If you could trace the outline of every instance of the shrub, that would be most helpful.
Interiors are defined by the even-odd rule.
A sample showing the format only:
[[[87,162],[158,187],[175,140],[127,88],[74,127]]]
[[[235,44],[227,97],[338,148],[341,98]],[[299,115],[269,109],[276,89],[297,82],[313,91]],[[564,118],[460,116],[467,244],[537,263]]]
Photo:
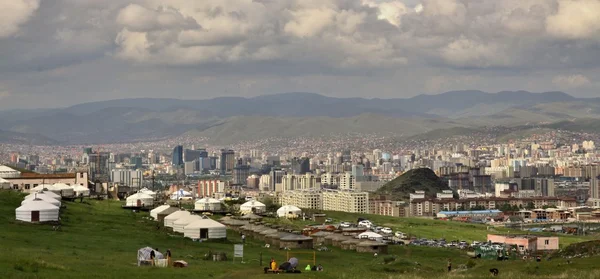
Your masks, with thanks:
[[[476,266],[477,264],[474,260],[470,259],[466,264],[466,266],[469,270],[470,269]]]

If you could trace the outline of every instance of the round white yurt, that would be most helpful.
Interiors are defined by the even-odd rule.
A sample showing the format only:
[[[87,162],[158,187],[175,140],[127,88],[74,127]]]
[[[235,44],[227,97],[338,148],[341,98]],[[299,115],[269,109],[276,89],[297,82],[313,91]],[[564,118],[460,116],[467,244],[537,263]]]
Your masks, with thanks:
[[[183,210],[179,210],[181,211],[177,211],[170,214],[164,218],[164,226],[167,227],[173,227],[173,222],[181,218],[191,215],[190,212]]]
[[[227,237],[226,226],[218,222],[211,219],[201,219],[193,222],[184,227],[184,236],[189,238],[196,239],[224,239]]]
[[[23,204],[15,210],[16,220],[28,222],[38,222],[59,221],[59,207],[58,207],[43,200],[38,198],[36,198],[26,203]]]
[[[75,192],[73,188],[66,184],[62,183],[54,183],[49,190],[64,197],[71,197],[75,195]]]
[[[154,201],[153,197],[146,194],[140,193],[136,193],[126,198],[126,206],[133,207],[143,207],[152,206]]]
[[[25,204],[33,201],[36,199],[44,201],[58,207],[62,206],[60,201],[45,194],[39,193],[34,193],[25,197],[21,204]]]
[[[218,200],[213,198],[206,197],[196,201],[194,206],[195,210],[212,211],[220,211],[222,206],[221,201]]]
[[[31,198],[35,197],[35,194],[46,196],[57,200],[59,201],[63,198],[59,195],[58,195],[51,191],[39,191],[41,192],[32,193],[25,197],[25,199]]]
[[[368,232],[364,232],[358,235],[357,238],[362,239],[367,239],[377,241],[383,240],[383,236],[379,234],[372,232],[366,231]]]
[[[156,197],[156,192],[152,192],[154,191],[147,189],[149,188],[143,188],[138,191],[140,193],[142,193],[152,196],[153,198]]]
[[[81,196],[88,197],[90,196],[90,190],[86,187],[79,185],[75,185],[72,187],[77,197]]]
[[[277,211],[277,216],[280,217],[297,217],[301,215],[302,214],[302,210],[299,208],[295,206],[291,205],[287,205],[280,207]]]
[[[183,233],[184,231],[184,227],[189,224],[195,221],[201,220],[204,218],[198,215],[189,215],[176,220],[173,223],[173,231]]]
[[[262,203],[255,200],[252,200],[245,203],[240,206],[240,211],[242,214],[253,213],[261,213],[266,211],[266,205]]]
[[[162,205],[155,208],[150,211],[150,216],[156,220],[158,217],[158,213],[159,213],[171,207],[168,205]]]

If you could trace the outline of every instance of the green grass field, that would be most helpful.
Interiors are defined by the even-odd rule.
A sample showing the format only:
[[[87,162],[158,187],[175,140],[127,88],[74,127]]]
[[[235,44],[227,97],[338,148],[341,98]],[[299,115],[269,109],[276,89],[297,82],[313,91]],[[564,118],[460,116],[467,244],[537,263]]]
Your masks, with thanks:
[[[600,272],[597,268],[598,257],[578,259],[567,265],[565,260],[557,259],[540,263],[517,261],[499,263],[495,261],[471,260],[460,250],[420,247],[390,246],[389,253],[396,259],[385,265],[383,256],[375,257],[370,254],[363,254],[335,249],[329,252],[317,252],[317,262],[324,266],[325,272],[310,272],[299,274],[264,275],[258,261],[260,253],[266,262],[274,256],[280,264],[286,259],[286,251],[262,248],[264,243],[248,239],[245,248],[245,263],[203,261],[203,257],[208,251],[226,252],[229,258],[233,253],[233,244],[239,242],[239,234],[230,231],[228,241],[198,243],[162,229],[157,230],[155,222],[147,219],[149,213],[134,213],[120,208],[120,203],[112,201],[65,202],[66,207],[61,214],[63,221],[62,231],[53,231],[51,226],[21,223],[14,220],[14,209],[20,205],[22,195],[12,192],[0,192],[0,246],[4,250],[0,257],[0,278],[225,278],[270,278],[274,276],[285,278],[432,278],[443,276],[447,278],[476,278],[489,277],[488,268],[496,267],[500,269],[500,278],[600,278]],[[423,233],[423,237],[434,237],[447,234],[457,234],[462,238],[485,239],[486,229],[478,227],[474,228],[469,225],[416,219],[396,219],[377,216],[367,217],[380,224],[390,223],[401,229],[408,225],[407,232]],[[168,268],[136,267],[136,250],[146,246],[152,246],[161,250],[172,249],[174,260],[182,259],[189,263],[189,267],[180,269]],[[469,263],[472,268],[445,273],[446,261],[451,257],[454,267]],[[357,215],[344,213],[328,213],[329,217],[352,220]],[[306,265],[309,261],[307,255],[299,255],[300,265]]]

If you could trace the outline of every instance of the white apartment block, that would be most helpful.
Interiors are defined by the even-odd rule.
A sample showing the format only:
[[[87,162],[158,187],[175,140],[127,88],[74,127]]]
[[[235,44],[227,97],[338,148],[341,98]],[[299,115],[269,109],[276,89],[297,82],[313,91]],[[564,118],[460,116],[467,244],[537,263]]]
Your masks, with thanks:
[[[309,173],[303,175],[299,175],[287,174],[282,177],[282,192],[297,190],[318,189],[322,188],[321,187],[321,178]]]
[[[354,176],[353,176],[351,172],[346,172],[341,175],[340,176],[340,182],[339,189],[344,190],[352,190],[356,189],[355,186],[356,180]]]
[[[293,205],[303,209],[314,209],[323,210],[322,198],[322,194],[318,191],[298,190],[296,191],[292,191],[284,192],[280,197],[280,204],[285,205]]]
[[[339,191],[322,191],[323,210],[338,211],[353,213],[369,213],[369,196],[368,192]]]

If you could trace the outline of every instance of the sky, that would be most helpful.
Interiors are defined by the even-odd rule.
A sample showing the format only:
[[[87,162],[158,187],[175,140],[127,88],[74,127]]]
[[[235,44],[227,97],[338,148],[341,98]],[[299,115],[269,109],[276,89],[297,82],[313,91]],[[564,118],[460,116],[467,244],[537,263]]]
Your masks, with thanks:
[[[476,89],[492,92],[507,90],[562,91],[581,97],[600,97],[600,0],[194,0],[11,0],[0,2],[0,109],[61,107],[98,100],[146,97],[201,99],[223,96],[253,96],[286,92],[313,92],[336,97],[401,98],[424,94],[435,94],[453,90]]]

